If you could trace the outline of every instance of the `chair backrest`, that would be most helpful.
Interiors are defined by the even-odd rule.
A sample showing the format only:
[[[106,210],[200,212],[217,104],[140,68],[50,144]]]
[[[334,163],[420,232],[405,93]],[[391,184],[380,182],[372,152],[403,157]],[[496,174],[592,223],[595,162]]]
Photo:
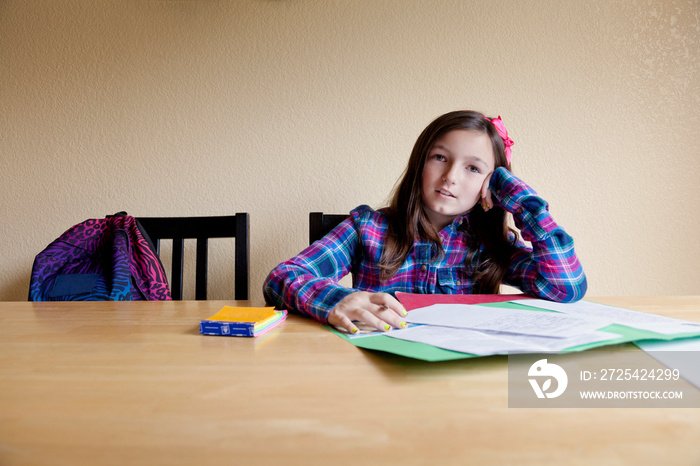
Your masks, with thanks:
[[[310,212],[309,217],[309,245],[320,239],[332,230],[336,226],[349,217],[349,214],[325,214],[321,212]]]
[[[196,257],[195,300],[207,300],[208,238],[235,238],[235,262],[234,267],[235,277],[234,300],[249,300],[249,213],[237,213],[231,216],[197,217],[137,217],[138,221],[154,243],[156,252],[160,257],[160,239],[172,239],[172,263],[171,292],[173,300],[182,300],[183,279],[184,239],[197,239]]]

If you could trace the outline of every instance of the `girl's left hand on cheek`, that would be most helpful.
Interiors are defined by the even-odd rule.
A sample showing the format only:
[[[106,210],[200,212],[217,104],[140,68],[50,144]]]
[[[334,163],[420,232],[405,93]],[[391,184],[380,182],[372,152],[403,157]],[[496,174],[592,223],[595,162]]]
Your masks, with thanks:
[[[489,187],[491,177],[493,172],[487,175],[483,183],[481,190],[481,204],[484,211],[490,210],[493,206],[493,201]]]

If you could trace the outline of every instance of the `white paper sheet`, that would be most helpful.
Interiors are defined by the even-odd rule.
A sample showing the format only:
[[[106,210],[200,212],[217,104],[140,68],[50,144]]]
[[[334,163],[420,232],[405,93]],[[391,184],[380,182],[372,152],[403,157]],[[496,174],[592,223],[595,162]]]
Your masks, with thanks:
[[[617,324],[639,329],[646,330],[662,334],[674,334],[700,331],[700,324],[666,317],[629,310],[586,301],[581,301],[574,303],[559,303],[536,299],[512,301],[513,303],[526,305],[543,309],[560,312],[570,316],[586,320],[595,321],[606,325]]]
[[[386,335],[393,338],[423,343],[449,350],[478,355],[505,354],[509,351],[536,352],[537,348],[533,345],[525,343],[499,339],[481,332],[460,328],[425,325],[418,325],[405,329],[390,331]]]
[[[473,305],[447,304],[437,304],[432,306],[411,310],[405,320],[413,323],[478,330],[486,330],[517,334],[535,335],[550,337],[568,337],[593,331],[606,325],[597,321],[583,319],[570,315],[554,312],[545,312]]]
[[[672,369],[678,369],[682,377],[695,386],[700,388],[700,337],[689,339],[685,339],[670,341],[646,341],[634,342],[637,346],[649,354],[663,364]]]
[[[461,328],[426,325],[417,325],[410,328],[390,331],[385,335],[399,339],[423,343],[449,350],[478,355],[485,355],[527,352],[558,352],[568,348],[594,342],[607,341],[618,337],[618,335],[605,332],[593,332],[574,336],[567,338],[552,338],[528,335],[505,334],[493,332],[484,332]]]

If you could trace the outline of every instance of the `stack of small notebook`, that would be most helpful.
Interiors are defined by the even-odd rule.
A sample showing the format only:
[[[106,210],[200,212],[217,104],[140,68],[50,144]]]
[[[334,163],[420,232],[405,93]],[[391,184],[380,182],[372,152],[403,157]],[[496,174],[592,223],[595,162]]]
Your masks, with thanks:
[[[282,323],[286,318],[287,314],[287,310],[277,311],[272,307],[252,308],[254,307],[238,307],[226,306],[211,317],[200,322],[200,334],[213,335],[254,337],[262,335],[266,333]]]

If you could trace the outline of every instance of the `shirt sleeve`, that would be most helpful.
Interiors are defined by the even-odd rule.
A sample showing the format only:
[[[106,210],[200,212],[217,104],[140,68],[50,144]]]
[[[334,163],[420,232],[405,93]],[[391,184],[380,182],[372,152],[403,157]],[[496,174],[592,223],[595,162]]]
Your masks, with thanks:
[[[573,239],[553,219],[548,210],[548,205],[534,190],[503,167],[498,167],[491,177],[490,188],[499,205],[512,214],[516,225],[524,240],[532,244],[531,249],[520,241],[505,279],[505,283],[541,298],[559,302],[572,302],[582,299],[587,289],[586,276],[574,250]]]
[[[314,318],[327,324],[328,315],[338,302],[348,295],[358,290],[339,285],[338,281],[351,271],[354,255],[357,248],[358,236],[352,216],[342,222],[323,238],[317,241],[293,258],[280,264],[271,271],[263,286],[263,292],[267,303],[278,308],[298,312]]]

